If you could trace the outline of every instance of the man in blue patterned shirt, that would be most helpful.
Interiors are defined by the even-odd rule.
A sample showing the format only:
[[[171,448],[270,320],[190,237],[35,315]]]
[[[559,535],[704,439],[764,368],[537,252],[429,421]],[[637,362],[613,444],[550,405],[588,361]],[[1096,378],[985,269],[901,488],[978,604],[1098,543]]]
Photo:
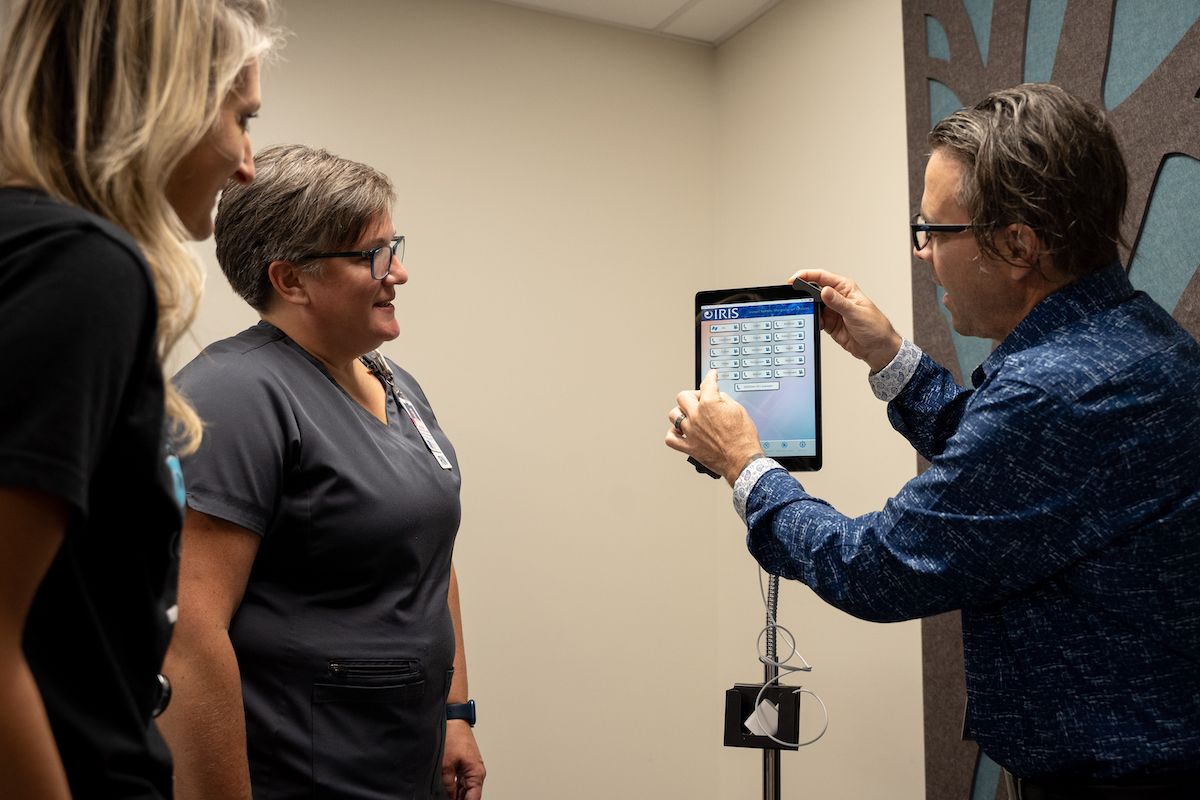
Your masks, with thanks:
[[[1025,85],[996,93],[934,127],[920,213],[912,226],[914,255],[930,264],[957,332],[997,340],[997,349],[971,374],[972,389],[957,386],[949,372],[901,337],[874,304],[847,278],[812,269],[793,276],[822,285],[824,328],[838,344],[871,367],[870,381],[892,423],[931,464],[876,512],[849,518],[811,494],[760,450],[757,432],[743,408],[718,390],[713,372],[698,391],[681,392],[671,413],[667,444],[698,459],[734,485],[736,507],[748,526],[748,549],[767,571],[804,582],[831,604],[865,620],[896,621],[961,609],[968,698],[966,732],[1006,771],[1014,798],[1200,798],[1200,345],[1157,304],[1131,286],[1117,258],[1127,181],[1123,159],[1104,113],[1054,86]]]

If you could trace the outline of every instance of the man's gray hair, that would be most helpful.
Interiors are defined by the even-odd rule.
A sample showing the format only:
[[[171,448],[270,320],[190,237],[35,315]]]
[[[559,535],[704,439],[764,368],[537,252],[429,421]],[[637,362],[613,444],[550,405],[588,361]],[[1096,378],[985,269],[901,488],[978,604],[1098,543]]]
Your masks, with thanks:
[[[973,107],[958,111],[935,125],[928,138],[931,148],[957,159],[965,167],[957,199],[969,214],[981,252],[1000,259],[994,236],[1012,222],[1026,224],[1038,234],[1056,268],[1074,279],[1106,266],[1118,259],[1128,180],[1126,167],[1113,131],[1103,111],[1051,84],[1025,84],[993,93]]]
[[[353,248],[373,220],[390,212],[394,199],[393,185],[385,175],[369,166],[333,155],[329,152],[300,145],[282,145],[266,148],[255,156],[256,179],[248,185],[230,181],[223,192],[215,222],[216,257],[232,288],[256,310],[265,311],[274,295],[267,269],[272,260],[286,260],[313,271],[319,270],[319,262],[303,260],[304,254],[320,251],[343,251]]]

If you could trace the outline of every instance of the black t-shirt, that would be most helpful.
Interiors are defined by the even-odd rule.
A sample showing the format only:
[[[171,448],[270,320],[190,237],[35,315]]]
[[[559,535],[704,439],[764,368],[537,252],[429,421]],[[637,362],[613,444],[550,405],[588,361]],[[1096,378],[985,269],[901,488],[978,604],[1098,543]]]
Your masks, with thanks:
[[[0,485],[30,487],[65,499],[71,511],[64,541],[36,595],[25,628],[24,651],[43,698],[72,790],[75,797],[170,798],[171,768],[169,753],[150,717],[159,696],[158,674],[174,619],[182,488],[177,459],[164,450],[163,380],[155,348],[156,303],[150,271],[134,241],[118,228],[96,216],[28,190],[0,189],[0,414]]]

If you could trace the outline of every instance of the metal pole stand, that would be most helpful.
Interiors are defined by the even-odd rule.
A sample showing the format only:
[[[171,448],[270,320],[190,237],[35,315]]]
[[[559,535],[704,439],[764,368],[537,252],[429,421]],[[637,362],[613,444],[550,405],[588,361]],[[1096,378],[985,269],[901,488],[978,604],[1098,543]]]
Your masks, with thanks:
[[[737,684],[725,692],[724,746],[757,748],[763,750],[763,796],[768,800],[779,800],[781,792],[780,767],[780,750],[799,750],[799,689],[792,687],[780,687],[777,682],[780,673],[775,623],[778,600],[778,576],[770,576],[770,586],[767,599],[766,653],[761,657],[764,663],[764,683],[750,684]],[[745,721],[755,713],[760,701],[775,704],[777,722],[775,736],[764,735],[748,730]]]
[[[768,684],[777,679],[779,675],[776,631],[775,624],[777,617],[779,578],[775,575],[769,575],[767,599],[766,658],[769,663],[764,664],[764,683]],[[781,751],[777,749],[763,749],[763,800],[781,800]]]

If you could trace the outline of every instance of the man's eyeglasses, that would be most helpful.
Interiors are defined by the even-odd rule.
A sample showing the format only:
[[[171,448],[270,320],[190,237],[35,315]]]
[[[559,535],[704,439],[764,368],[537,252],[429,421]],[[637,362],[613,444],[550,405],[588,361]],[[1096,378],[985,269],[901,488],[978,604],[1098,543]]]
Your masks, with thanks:
[[[362,258],[367,260],[370,265],[372,277],[377,280],[381,280],[387,276],[390,271],[392,258],[403,260],[405,237],[401,235],[393,236],[389,243],[368,250],[358,251],[309,253],[301,256],[299,260],[306,260],[328,258]]]
[[[934,224],[926,223],[922,215],[918,214],[910,224],[911,240],[915,250],[920,251],[926,248],[932,239],[932,234],[937,233],[958,234],[978,226],[974,224]]]

